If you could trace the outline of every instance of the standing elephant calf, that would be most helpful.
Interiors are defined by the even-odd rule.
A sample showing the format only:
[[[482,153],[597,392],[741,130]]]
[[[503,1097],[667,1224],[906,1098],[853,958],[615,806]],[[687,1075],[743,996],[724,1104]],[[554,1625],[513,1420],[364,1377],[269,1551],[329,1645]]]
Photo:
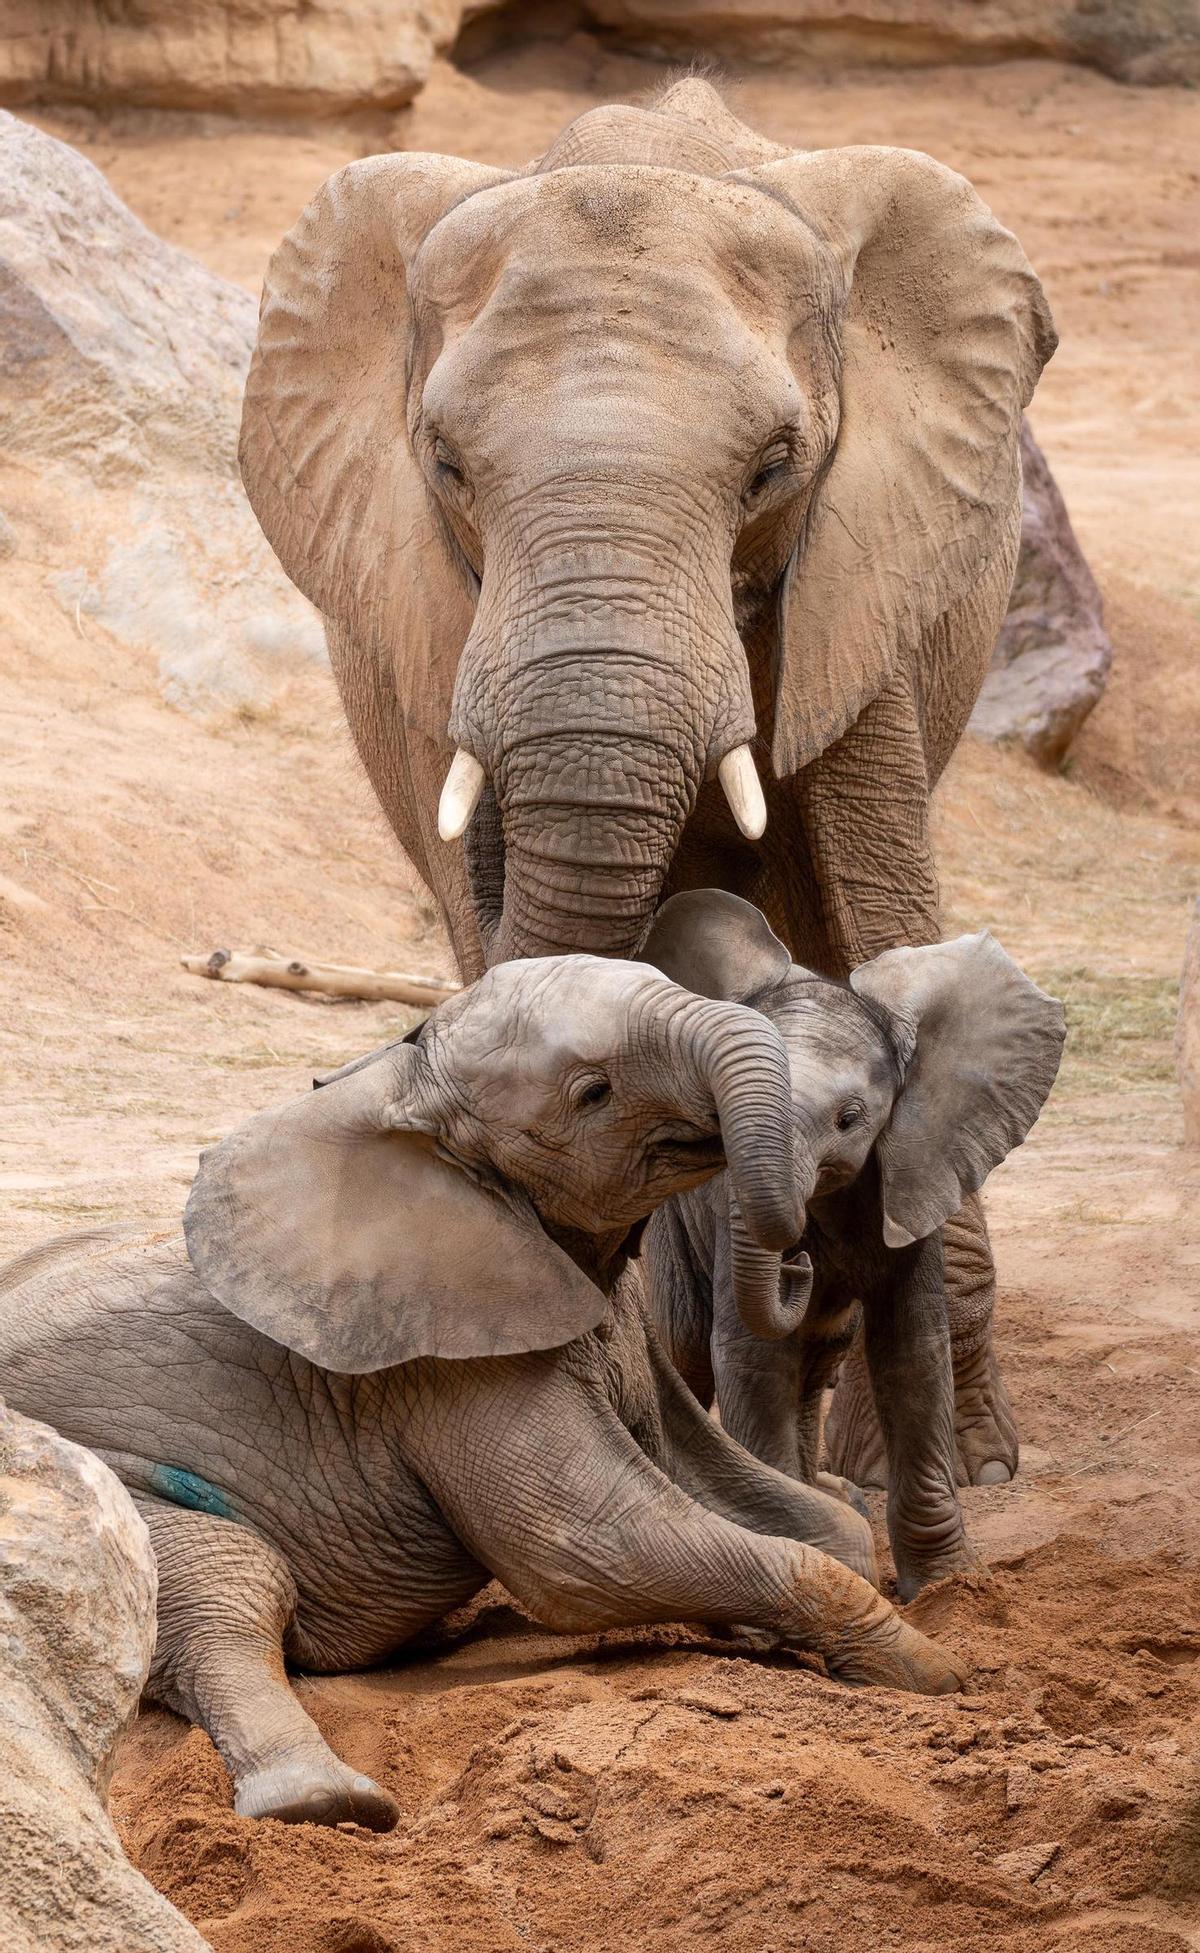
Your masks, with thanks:
[[[844,986],[797,966],[757,909],[725,891],[702,890],[676,896],[661,909],[642,953],[672,978],[711,998],[751,1003],[778,1027],[789,1056],[795,1117],[796,1196],[805,1217],[803,1233],[786,1261],[749,1238],[736,1183],[716,1179],[657,1210],[646,1235],[645,1263],[650,1312],[674,1361],[703,1404],[717,1399],[724,1428],[758,1458],[809,1483],[817,1483],[820,1396],[864,1314],[866,1359],[887,1453],[889,1530],[902,1596],[965,1565],[967,1552],[955,1476],[954,1397],[941,1228],[1032,1127],[1055,1079],[1064,1036],[1063,1006],[1037,988],[987,933],[926,947],[893,949],[858,967]]]
[[[387,1792],[334,1757],[288,1687],[283,1663],[325,1672],[375,1663],[496,1575],[548,1626],[575,1631],[677,1618],[755,1625],[821,1653],[836,1676],[935,1693],[959,1686],[955,1661],[900,1618],[876,1592],[870,1530],[851,1507],[756,1462],[708,1418],[661,1354],[620,1274],[646,1215],[728,1165],[748,1233],[769,1253],[799,1233],[788,1068],[779,1033],[756,1011],[691,995],[648,966],[565,957],[502,965],[436,1012],[415,1035],[335,1074],[319,1092],[255,1118],[203,1157],[179,1237],[106,1230],[51,1243],[0,1275],[0,1378],[9,1401],[101,1454],[131,1489],[150,1527],[159,1567],[159,1634],[150,1692],[206,1727],[232,1775],[240,1814],[389,1828],[397,1811]]]

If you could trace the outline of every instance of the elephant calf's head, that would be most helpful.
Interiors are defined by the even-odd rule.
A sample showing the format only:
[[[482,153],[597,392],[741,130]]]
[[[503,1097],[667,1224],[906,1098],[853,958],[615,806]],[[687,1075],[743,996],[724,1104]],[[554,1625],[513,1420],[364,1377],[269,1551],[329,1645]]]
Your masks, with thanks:
[[[928,947],[891,949],[853,971],[846,987],[796,966],[757,909],[724,891],[706,890],[675,896],[659,912],[646,946],[647,959],[705,996],[749,1003],[776,1026],[788,1052],[795,1123],[796,1192],[803,1206],[852,1182],[874,1156],[879,1167],[882,1239],[889,1248],[905,1247],[939,1229],[1032,1128],[1056,1077],[1065,1031],[1064,1008],[1035,985],[986,931]],[[788,1304],[781,1301],[779,1260],[746,1237],[735,1188],[731,1204],[732,1265],[740,1312],[747,1327],[770,1337],[790,1333],[803,1309],[811,1267],[793,1261]]]
[[[776,1029],[753,1009],[689,994],[647,965],[570,956],[503,964],[437,1011],[412,1036],[334,1073],[318,1092],[257,1117],[203,1157],[184,1220],[190,1256],[203,1282],[231,1311],[313,1362],[352,1374],[423,1356],[482,1356],[553,1347],[581,1334],[600,1318],[630,1235],[658,1204],[729,1165],[749,1233],[765,1252],[785,1246],[799,1226],[787,1056]]]

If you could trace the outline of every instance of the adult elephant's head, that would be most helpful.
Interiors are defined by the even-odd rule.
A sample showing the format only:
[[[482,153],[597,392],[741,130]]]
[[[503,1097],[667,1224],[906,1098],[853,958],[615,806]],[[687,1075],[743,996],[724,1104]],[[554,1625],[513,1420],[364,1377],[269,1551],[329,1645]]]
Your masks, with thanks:
[[[778,775],[792,774],[841,735],[928,626],[982,577],[1015,512],[1019,418],[1054,338],[1039,286],[1020,249],[962,178],[916,152],[868,147],[786,155],[748,167],[747,153],[679,111],[698,99],[694,82],[650,111],[600,110],[576,123],[535,168],[518,176],[431,155],[392,155],[349,166],[322,189],[273,259],[246,398],[241,465],[252,503],[287,572],[335,625],[401,665],[413,599],[463,617],[448,739],[459,748],[441,802],[443,836],[467,832],[473,891],[490,960],[576,948],[628,954],[640,944],[702,782],[719,775],[742,834],[761,834],[766,811],[750,748],[757,734]]]

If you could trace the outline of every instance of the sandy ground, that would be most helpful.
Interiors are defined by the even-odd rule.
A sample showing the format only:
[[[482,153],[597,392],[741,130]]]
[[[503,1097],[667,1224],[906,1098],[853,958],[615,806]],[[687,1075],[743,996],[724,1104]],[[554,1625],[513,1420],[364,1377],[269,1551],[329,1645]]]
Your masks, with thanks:
[[[991,926],[1042,982],[1067,998],[1072,1032],[1059,1089],[1031,1141],[990,1183],[988,1199],[1003,1284],[998,1337],[1025,1444],[1017,1485],[966,1495],[982,1570],[923,1596],[915,1613],[972,1660],[972,1694],[949,1705],[837,1688],[796,1659],[746,1660],[685,1629],[570,1644],[536,1632],[495,1591],[428,1652],[384,1674],[300,1683],[305,1701],[347,1757],[389,1784],[405,1813],[391,1838],[240,1822],[208,1740],[158,1711],[143,1717],[118,1770],[113,1805],[135,1858],[223,1953],[413,1953],[418,1949],[747,1949],[1162,1953],[1200,1945],[1200,1158],[1184,1152],[1170,1055],[1175,991],[1189,903],[1200,886],[1200,638],[1197,170],[1200,106],[1191,92],[1135,90],[1044,63],[847,76],[759,72],[739,85],[734,105],[771,135],[808,142],[891,141],[926,148],[972,175],[1043,273],[1063,337],[1032,416],[1105,592],[1118,658],[1113,684],[1061,778],[969,743],[952,768],[937,813],[948,923]],[[160,702],[152,666],[47,600],[45,582],[73,545],[42,483],[0,478],[0,505],[21,511],[42,542],[39,560],[14,565],[0,673],[6,765],[0,787],[4,1247],[21,1246],[74,1221],[177,1213],[200,1144],[332,1062],[378,1042],[404,1013],[203,984],[177,971],[178,952],[230,941],[438,971],[448,957],[357,772],[328,678],[299,676],[267,712],[200,727]],[[320,179],[365,145],[356,131],[281,132],[43,116],[41,125],[82,145],[146,222],[254,290],[270,247]],[[441,71],[392,139],[501,161],[524,159],[580,107],[652,87],[660,71],[578,40]]]

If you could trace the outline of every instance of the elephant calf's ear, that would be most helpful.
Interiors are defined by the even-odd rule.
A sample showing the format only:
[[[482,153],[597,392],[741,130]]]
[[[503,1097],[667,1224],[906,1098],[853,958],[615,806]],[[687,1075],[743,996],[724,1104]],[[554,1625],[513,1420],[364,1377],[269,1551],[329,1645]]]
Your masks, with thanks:
[[[703,889],[681,893],[669,899],[656,914],[640,956],[685,989],[707,998],[744,1003],[774,988],[787,977],[792,966],[790,952],[774,934],[762,913],[750,903],[721,889]]]
[[[943,944],[891,950],[853,971],[850,981],[856,993],[881,1005],[914,1044],[904,1083],[878,1145],[884,1205],[884,1238],[891,1248],[922,1239],[942,1225],[1033,1127],[1056,1077],[1066,1030],[1063,1006],[1037,988],[987,931]]]
[[[592,1328],[606,1311],[606,1297],[545,1234],[528,1202],[487,1191],[438,1154],[411,1087],[421,1053],[401,1043],[296,1101],[254,1118],[202,1157],[183,1222],[192,1266],[211,1293],[233,1314],[320,1367],[347,1374],[368,1373],[423,1356],[463,1358],[506,1355],[561,1345]]]

